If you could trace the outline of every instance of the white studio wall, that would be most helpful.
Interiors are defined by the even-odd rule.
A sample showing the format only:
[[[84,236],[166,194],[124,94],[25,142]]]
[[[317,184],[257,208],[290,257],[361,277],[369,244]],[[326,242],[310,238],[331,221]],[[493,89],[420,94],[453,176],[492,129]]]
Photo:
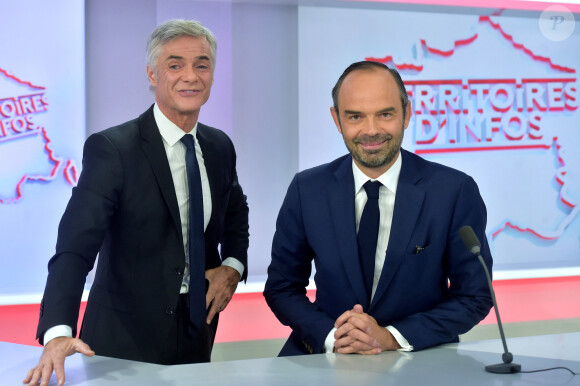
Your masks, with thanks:
[[[40,293],[43,289],[46,277],[46,264],[54,248],[58,223],[81,168],[82,148],[85,136],[85,48],[84,3],[73,0],[59,0],[52,2],[32,0],[26,2],[2,1],[0,5],[3,17],[0,33],[3,37],[2,52],[0,59],[0,230],[0,295]]]
[[[476,179],[488,209],[488,232],[495,260],[495,278],[580,275],[580,178],[580,158],[571,154],[579,144],[578,87],[580,32],[575,13],[543,13],[544,9],[512,10],[356,1],[316,1],[86,0],[30,1],[23,2],[0,0],[4,17],[0,32],[5,37],[0,62],[0,291],[0,304],[38,302],[46,280],[48,260],[54,252],[58,222],[81,170],[82,147],[85,136],[137,117],[154,102],[145,73],[145,46],[148,35],[160,23],[172,18],[195,18],[211,29],[218,39],[218,58],[212,94],[199,119],[230,134],[237,149],[239,178],[250,204],[249,284],[238,287],[242,291],[261,291],[265,279],[276,218],[290,180],[297,171],[330,161],[347,151],[330,117],[331,89],[342,71],[352,62],[368,59],[379,60],[399,69],[410,94],[414,115],[402,146],[431,160],[463,170]]]

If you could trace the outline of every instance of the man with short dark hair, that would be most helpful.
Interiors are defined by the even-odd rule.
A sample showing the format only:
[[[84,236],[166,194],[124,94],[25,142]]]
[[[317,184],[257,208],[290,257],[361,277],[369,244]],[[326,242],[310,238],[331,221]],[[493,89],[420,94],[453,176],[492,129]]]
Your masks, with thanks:
[[[172,20],[161,25],[152,33],[147,46],[147,74],[155,94],[155,104],[138,118],[89,137],[85,143],[82,172],[60,224],[56,252],[49,263],[49,273],[42,303],[37,338],[46,346],[38,365],[29,372],[25,382],[47,384],[54,368],[59,384],[64,383],[64,361],[67,356],[77,352],[162,364],[209,362],[217,326],[218,315],[228,304],[239,282],[247,277],[248,208],[245,196],[237,180],[235,147],[225,133],[198,122],[200,109],[209,98],[215,65],[216,41],[211,32],[196,21]],[[89,296],[79,339],[75,339],[79,306],[86,276],[93,267],[98,252],[99,262]]]
[[[458,341],[458,335],[466,332],[486,316],[492,305],[485,274],[478,260],[465,249],[457,231],[463,226],[470,225],[483,242],[482,253],[491,272],[492,260],[485,235],[486,209],[474,180],[464,173],[423,159],[401,148],[404,132],[409,123],[412,111],[405,87],[397,71],[377,62],[366,61],[352,64],[342,74],[332,92],[334,105],[331,109],[332,117],[350,153],[329,163],[298,173],[291,183],[278,217],[264,295],[270,307],[279,320],[293,330],[281,352],[282,356],[325,352],[375,354],[388,350],[418,350],[439,344]],[[305,296],[313,262],[315,267],[316,299],[313,303]]]

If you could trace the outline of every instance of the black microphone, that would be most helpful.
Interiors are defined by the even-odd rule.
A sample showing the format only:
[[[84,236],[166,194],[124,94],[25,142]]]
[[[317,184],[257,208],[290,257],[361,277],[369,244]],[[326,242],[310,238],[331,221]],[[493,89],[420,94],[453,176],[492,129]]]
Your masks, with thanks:
[[[498,307],[495,296],[490,275],[486,265],[481,255],[481,245],[471,226],[463,226],[459,231],[459,235],[469,252],[476,255],[484,269],[485,272],[495,311],[504,351],[502,355],[503,363],[484,366],[487,372],[500,374],[517,373],[521,371],[521,364],[512,363],[513,355],[508,350],[504,333],[500,318]]]

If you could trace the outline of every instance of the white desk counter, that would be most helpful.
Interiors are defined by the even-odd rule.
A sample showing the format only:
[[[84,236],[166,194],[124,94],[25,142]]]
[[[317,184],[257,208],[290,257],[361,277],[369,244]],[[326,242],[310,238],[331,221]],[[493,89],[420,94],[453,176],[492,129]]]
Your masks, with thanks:
[[[281,358],[256,359],[173,366],[164,366],[97,356],[89,358],[78,354],[68,357],[65,364],[66,374],[66,385],[156,385],[233,385],[278,386],[315,385],[320,386],[343,385],[353,386],[384,385],[580,385],[580,375],[573,376],[568,371],[560,370],[529,374],[491,374],[484,371],[484,366],[501,362],[502,342],[498,339],[485,341],[451,344],[412,353],[387,352],[377,356],[342,355],[326,354]],[[559,334],[508,339],[508,346],[514,357],[514,362],[521,364],[523,371],[560,366],[568,367],[580,373],[580,333]],[[20,385],[28,370],[36,364],[43,348],[0,342],[0,385]],[[54,374],[50,385],[56,385]]]

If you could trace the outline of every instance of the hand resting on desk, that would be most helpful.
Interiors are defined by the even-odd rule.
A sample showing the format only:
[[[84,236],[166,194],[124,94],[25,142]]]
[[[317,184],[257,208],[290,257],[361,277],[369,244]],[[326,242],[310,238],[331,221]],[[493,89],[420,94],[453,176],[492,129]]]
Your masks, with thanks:
[[[54,370],[56,374],[58,386],[64,385],[65,380],[65,375],[64,364],[66,357],[78,352],[88,356],[96,355],[85,342],[79,339],[67,337],[59,337],[51,340],[45,346],[41,357],[37,365],[29,371],[23,383],[33,386],[39,385],[44,386],[48,384]]]

